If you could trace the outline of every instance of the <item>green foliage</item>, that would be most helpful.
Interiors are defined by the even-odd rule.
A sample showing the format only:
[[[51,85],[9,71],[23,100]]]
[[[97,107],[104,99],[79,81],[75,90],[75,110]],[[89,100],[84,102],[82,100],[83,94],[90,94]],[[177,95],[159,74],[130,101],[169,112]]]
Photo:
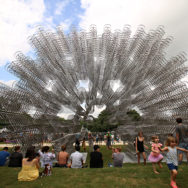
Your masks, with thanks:
[[[133,109],[133,110],[128,111],[127,114],[133,121],[137,121],[141,120],[141,116],[140,115],[137,111]]]
[[[109,119],[111,114],[110,113],[109,111],[105,110],[104,110],[99,114],[98,118],[97,118],[90,122],[87,122],[87,126],[86,126],[90,131],[95,132],[102,132],[111,131],[116,128],[117,128],[118,124],[113,124],[109,123]],[[84,124],[86,124],[85,122]]]
[[[8,120],[4,119],[0,119],[0,128],[3,127],[1,128],[8,126],[9,124]]]
[[[74,121],[72,120],[67,120],[61,117],[58,117],[58,118],[60,121],[61,122],[64,124],[65,123],[72,123]]]
[[[0,120],[0,129],[4,128],[10,125],[10,124],[8,120],[5,116],[2,116]]]

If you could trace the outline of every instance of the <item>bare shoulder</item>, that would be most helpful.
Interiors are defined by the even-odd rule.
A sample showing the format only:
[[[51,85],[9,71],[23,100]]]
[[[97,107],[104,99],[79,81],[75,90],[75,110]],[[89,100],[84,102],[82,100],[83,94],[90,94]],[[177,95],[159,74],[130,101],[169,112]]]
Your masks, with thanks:
[[[34,158],[36,159],[33,159],[33,163],[35,164],[38,163],[38,159]]]

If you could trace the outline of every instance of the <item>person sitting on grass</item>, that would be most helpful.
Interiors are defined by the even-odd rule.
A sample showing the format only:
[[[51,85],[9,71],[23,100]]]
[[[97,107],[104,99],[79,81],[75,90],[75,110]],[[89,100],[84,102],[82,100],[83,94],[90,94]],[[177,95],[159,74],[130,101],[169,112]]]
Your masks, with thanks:
[[[91,152],[90,155],[90,168],[103,168],[103,160],[102,153],[100,151],[100,147],[98,145],[94,145],[94,152]]]
[[[49,164],[52,168],[53,162],[53,161],[55,158],[55,154],[53,148],[51,153],[50,151],[49,153],[49,148],[50,150],[49,146],[44,146],[42,149],[42,153],[40,149],[39,151],[40,157],[42,157],[42,160],[41,167],[46,167],[44,166]]]
[[[176,178],[178,171],[177,173],[178,168],[178,164],[177,151],[178,150],[186,152],[188,152],[188,150],[175,146],[177,145],[175,139],[175,138],[170,136],[169,138],[168,136],[166,143],[166,147],[162,148],[164,149],[159,149],[164,152],[165,151],[167,152],[166,157],[166,162],[169,169],[171,173],[171,184],[169,184],[173,187],[171,188],[177,188],[176,182]]]
[[[120,154],[121,151],[121,148],[116,148],[112,150],[113,152],[112,156],[113,162],[114,167],[122,167],[123,166],[123,162],[124,156],[121,152]]]
[[[2,151],[0,151],[0,166],[4,166],[6,163],[7,159],[10,155],[10,153],[8,151],[8,147],[4,147]]]
[[[27,149],[25,157],[22,161],[22,168],[18,175],[18,181],[32,181],[38,178],[39,176],[39,159],[41,158],[37,157],[36,153],[34,149],[34,147],[31,147]]]
[[[14,150],[16,151],[14,152],[10,155],[9,165],[7,166],[12,167],[21,167],[22,166],[22,162],[23,156],[20,149],[20,146],[16,146]]]
[[[83,167],[83,163],[84,159],[82,154],[80,152],[80,146],[75,146],[75,152],[71,154],[70,158],[71,162],[71,168],[82,168]]]
[[[65,150],[66,150],[66,145],[62,145],[61,148],[62,151],[60,151],[57,158],[59,167],[62,167],[67,168],[69,155]]]

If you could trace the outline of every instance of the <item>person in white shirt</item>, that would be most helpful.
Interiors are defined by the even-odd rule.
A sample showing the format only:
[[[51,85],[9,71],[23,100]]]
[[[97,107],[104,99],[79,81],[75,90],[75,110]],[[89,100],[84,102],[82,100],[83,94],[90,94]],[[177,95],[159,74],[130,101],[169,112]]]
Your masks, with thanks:
[[[78,152],[80,151],[80,146],[75,146],[75,150],[77,150],[75,152],[71,154],[70,158],[71,162],[71,168],[82,168],[83,166],[84,157],[83,157],[82,153]]]
[[[49,164],[52,168],[53,164],[53,160],[55,159],[55,154],[53,149],[52,152],[49,152],[49,148],[50,150],[49,146],[45,146],[42,148],[42,152],[40,149],[38,152],[40,154],[41,160],[41,166],[42,168],[46,166],[44,165],[48,165]]]

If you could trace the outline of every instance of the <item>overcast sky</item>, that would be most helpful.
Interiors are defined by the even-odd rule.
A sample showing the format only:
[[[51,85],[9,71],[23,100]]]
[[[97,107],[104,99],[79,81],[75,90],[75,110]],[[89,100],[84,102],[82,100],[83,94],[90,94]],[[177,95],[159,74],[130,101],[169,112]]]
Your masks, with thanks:
[[[62,25],[66,33],[69,32],[70,25],[74,25],[79,28],[83,28],[87,30],[91,24],[95,24],[99,32],[101,33],[105,24],[111,24],[113,30],[118,29],[122,29],[125,24],[130,24],[134,32],[137,26],[141,24],[145,25],[146,31],[150,29],[154,29],[159,25],[163,25],[167,36],[173,36],[174,38],[173,42],[168,49],[168,53],[172,56],[176,56],[179,52],[184,51],[188,54],[188,42],[187,38],[188,32],[188,0],[24,0],[0,0],[0,77],[0,81],[10,85],[17,79],[12,75],[6,71],[6,64],[15,59],[15,52],[20,51],[28,55],[32,54],[31,48],[28,42],[28,37],[35,32],[37,26],[41,25],[49,29],[54,29],[57,25]]]

